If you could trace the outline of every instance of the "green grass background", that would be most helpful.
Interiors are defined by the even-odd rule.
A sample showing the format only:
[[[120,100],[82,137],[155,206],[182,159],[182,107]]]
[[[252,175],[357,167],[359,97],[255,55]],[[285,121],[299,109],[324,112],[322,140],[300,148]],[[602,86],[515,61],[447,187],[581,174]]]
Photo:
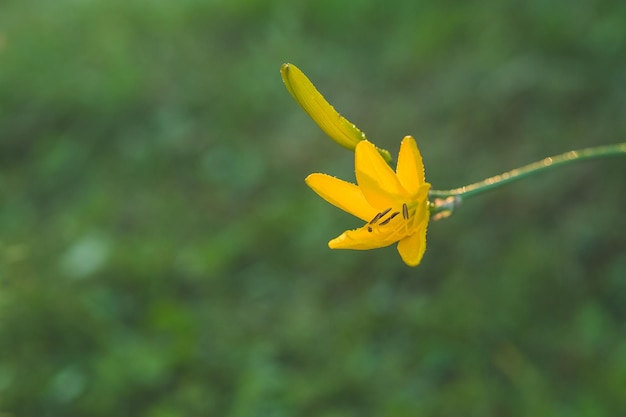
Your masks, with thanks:
[[[312,171],[353,179],[353,154],[334,145],[301,110],[283,87],[278,70],[283,61],[298,64],[339,111],[365,131],[370,139],[395,154],[403,135],[414,134],[424,157],[427,180],[439,189],[456,187],[566,150],[626,140],[626,8],[624,1],[448,1],[132,0],[4,0],[0,7],[0,416],[96,416],[360,417],[365,416],[614,416],[626,414],[626,159],[613,158],[566,167],[466,201],[452,218],[429,225],[426,257],[417,269],[403,265],[394,247],[368,252],[329,251],[326,241],[360,222],[319,199],[302,181]]]

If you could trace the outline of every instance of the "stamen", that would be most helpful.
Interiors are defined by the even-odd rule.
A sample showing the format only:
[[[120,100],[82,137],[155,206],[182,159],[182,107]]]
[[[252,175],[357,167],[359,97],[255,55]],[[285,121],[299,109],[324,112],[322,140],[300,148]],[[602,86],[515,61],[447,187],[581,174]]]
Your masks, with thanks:
[[[369,233],[370,231],[370,234],[373,230],[371,226],[368,226],[367,229]]]
[[[380,213],[381,218],[382,217],[388,213],[391,209],[391,207],[387,209]]]
[[[395,217],[399,214],[399,212],[395,212],[392,214],[385,220],[379,224],[381,226],[386,225],[388,223]]]
[[[403,217],[406,220],[408,220],[409,216],[408,207],[406,203],[403,203],[402,209]]]
[[[377,213],[377,214],[369,223],[369,224],[373,224],[380,219],[381,215],[381,213]]]
[[[369,223],[369,224],[373,224],[375,223],[392,209],[390,207],[382,212],[378,213]]]

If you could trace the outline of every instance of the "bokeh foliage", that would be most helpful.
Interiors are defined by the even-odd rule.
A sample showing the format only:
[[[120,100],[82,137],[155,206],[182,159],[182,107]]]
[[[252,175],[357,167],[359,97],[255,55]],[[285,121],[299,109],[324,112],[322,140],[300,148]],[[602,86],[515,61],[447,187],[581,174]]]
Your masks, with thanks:
[[[618,1],[358,1],[216,0],[150,1],[4,0],[0,6],[0,415],[4,416],[277,416],[615,416],[626,410],[626,161],[615,158],[568,167],[467,201],[452,218],[430,225],[427,254],[418,269],[404,266],[393,248],[367,252],[330,252],[326,240],[359,223],[317,198],[302,182],[307,173],[318,171],[352,179],[352,155],[325,139],[283,88],[278,71],[282,62],[294,62],[307,73],[329,100],[374,141],[395,153],[404,134],[415,135],[423,154],[429,182],[436,188],[453,188],[565,150],[626,140],[626,3]]]

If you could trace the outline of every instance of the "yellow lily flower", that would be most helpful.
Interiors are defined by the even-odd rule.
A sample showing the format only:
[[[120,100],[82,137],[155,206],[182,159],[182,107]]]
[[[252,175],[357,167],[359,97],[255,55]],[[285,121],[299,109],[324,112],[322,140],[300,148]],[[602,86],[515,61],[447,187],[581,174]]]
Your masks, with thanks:
[[[330,138],[343,147],[353,151],[358,143],[366,139],[365,134],[352,123],[342,116],[328,103],[302,71],[293,64],[286,63],[281,66],[281,76],[287,89],[292,96],[305,111]],[[383,149],[377,149],[386,160],[391,162],[391,157],[388,151]]]
[[[328,243],[330,249],[347,249],[364,250],[385,247],[398,242],[397,249],[403,261],[410,266],[415,266],[420,263],[426,248],[426,231],[429,219],[428,192],[431,184],[425,182],[423,162],[415,141],[411,136],[406,136],[401,144],[395,173],[385,161],[371,142],[364,140],[357,144],[355,150],[355,169],[357,185],[350,183],[329,175],[317,173],[309,175],[304,182],[328,202],[366,222],[361,228],[346,231]]]

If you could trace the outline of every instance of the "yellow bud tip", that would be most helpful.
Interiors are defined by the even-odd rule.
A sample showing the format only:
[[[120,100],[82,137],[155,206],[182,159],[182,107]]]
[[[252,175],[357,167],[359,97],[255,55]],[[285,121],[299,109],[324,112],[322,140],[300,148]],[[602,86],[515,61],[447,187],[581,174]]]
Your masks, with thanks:
[[[365,134],[362,132],[352,123],[339,114],[326,100],[309,79],[299,68],[290,63],[286,63],[281,66],[281,76],[287,89],[292,96],[305,111],[318,125],[328,136],[341,146],[353,151],[358,143],[366,138]],[[388,161],[391,161],[391,156],[387,150],[379,149],[380,154]]]

